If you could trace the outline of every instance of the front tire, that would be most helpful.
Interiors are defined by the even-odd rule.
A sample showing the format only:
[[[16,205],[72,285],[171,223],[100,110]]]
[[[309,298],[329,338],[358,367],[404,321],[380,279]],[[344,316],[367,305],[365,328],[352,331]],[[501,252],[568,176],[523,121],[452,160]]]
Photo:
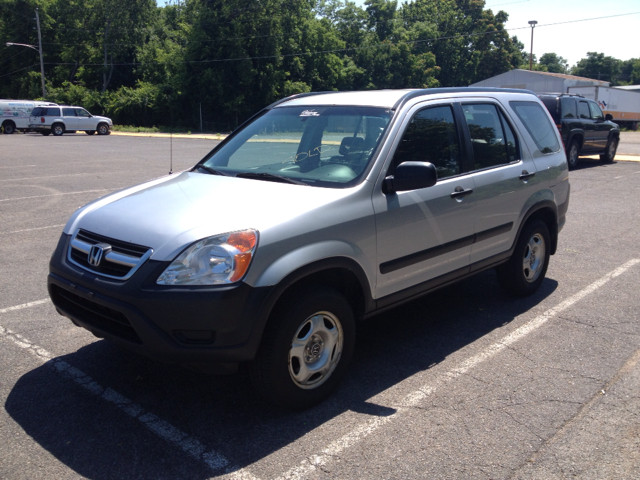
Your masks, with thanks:
[[[578,164],[580,148],[579,143],[574,139],[570,144],[569,148],[567,151],[567,157],[568,167],[570,171],[576,168]]]
[[[606,149],[604,154],[599,157],[603,163],[613,163],[616,154],[619,141],[617,138],[612,138],[607,145]]]
[[[351,306],[341,294],[332,289],[321,286],[313,286],[299,290],[285,298],[271,316],[265,330],[260,348],[250,367],[252,381],[259,394],[269,401],[284,408],[299,410],[318,404],[330,395],[344,376],[353,353],[355,336],[355,322]]]
[[[109,134],[109,130],[108,125],[102,123],[98,125],[97,129],[98,135],[107,135]]]
[[[547,226],[542,220],[535,220],[526,224],[520,235],[513,253],[508,262],[501,265],[496,269],[500,286],[509,294],[515,296],[525,296],[533,294],[539,287],[543,281],[548,267],[551,247],[549,231]]]
[[[54,136],[62,136],[65,130],[63,125],[61,124],[54,124],[52,127],[51,132],[52,132]]]

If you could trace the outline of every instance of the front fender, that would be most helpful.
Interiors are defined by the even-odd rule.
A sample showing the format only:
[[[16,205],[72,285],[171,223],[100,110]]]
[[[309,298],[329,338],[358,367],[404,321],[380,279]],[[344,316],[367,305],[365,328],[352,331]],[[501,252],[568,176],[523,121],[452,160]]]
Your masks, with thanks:
[[[363,258],[364,254],[357,246],[343,241],[335,240],[328,240],[309,244],[288,252],[270,263],[265,269],[259,268],[259,258],[257,263],[254,276],[251,267],[245,282],[254,287],[273,286],[278,284],[293,272],[299,270],[308,265],[325,260],[335,258],[341,258],[351,262],[363,273],[369,286],[375,278],[375,273],[367,271],[363,266],[369,263],[358,260]]]

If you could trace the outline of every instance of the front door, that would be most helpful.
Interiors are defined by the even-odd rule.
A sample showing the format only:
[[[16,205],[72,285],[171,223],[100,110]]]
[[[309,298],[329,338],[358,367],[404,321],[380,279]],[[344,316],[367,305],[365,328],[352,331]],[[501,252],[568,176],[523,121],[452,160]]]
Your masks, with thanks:
[[[378,270],[375,298],[380,298],[447,274],[460,274],[469,269],[469,258],[474,230],[473,212],[474,208],[473,179],[468,175],[462,174],[462,151],[459,132],[460,126],[456,123],[452,104],[426,105],[413,107],[403,123],[403,131],[398,136],[392,149],[393,158],[385,175],[393,175],[396,166],[405,161],[425,161],[434,164],[438,172],[438,182],[434,186],[417,190],[386,194],[379,190],[373,198],[376,221]]]

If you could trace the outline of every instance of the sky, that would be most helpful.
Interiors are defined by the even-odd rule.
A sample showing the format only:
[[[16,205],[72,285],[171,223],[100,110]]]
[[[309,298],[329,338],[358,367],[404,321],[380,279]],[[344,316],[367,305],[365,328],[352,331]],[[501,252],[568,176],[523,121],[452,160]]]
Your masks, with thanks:
[[[587,52],[597,52],[622,60],[640,57],[640,0],[485,0],[485,8],[490,8],[495,12],[503,10],[510,15],[506,26],[511,36],[516,35],[525,46],[525,50],[529,53],[531,46],[531,29],[527,21],[534,20],[538,21],[534,31],[533,52],[538,58],[545,53],[555,53],[567,60],[570,67],[587,56]],[[363,7],[365,0],[355,0],[355,3]],[[158,5],[164,5],[167,0],[157,0]],[[400,5],[404,0],[399,0]]]

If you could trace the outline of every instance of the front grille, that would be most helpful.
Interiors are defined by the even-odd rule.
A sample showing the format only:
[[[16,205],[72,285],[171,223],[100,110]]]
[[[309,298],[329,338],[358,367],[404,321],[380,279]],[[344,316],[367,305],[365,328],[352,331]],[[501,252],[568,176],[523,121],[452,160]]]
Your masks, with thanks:
[[[154,250],[147,247],[110,238],[83,230],[79,230],[71,240],[68,255],[70,261],[80,267],[100,275],[121,280],[127,280],[149,257]],[[88,261],[93,246],[100,246],[104,248],[105,253],[99,262],[94,265]]]
[[[141,340],[131,325],[127,317],[121,312],[82,297],[76,294],[61,288],[56,285],[51,285],[52,300],[56,306],[73,317],[87,324],[95,327],[105,332],[136,343],[141,344]]]

